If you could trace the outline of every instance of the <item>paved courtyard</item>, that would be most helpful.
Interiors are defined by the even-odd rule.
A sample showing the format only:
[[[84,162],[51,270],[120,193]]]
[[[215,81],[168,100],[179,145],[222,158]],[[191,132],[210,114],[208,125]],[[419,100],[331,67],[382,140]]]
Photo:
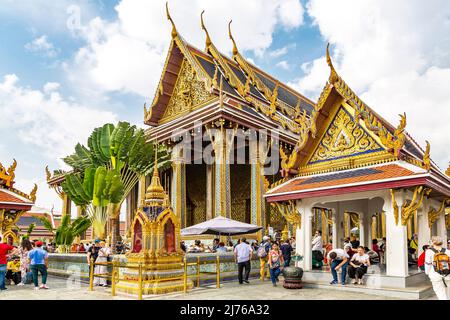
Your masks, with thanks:
[[[274,288],[270,282],[261,282],[258,280],[254,280],[248,285],[240,285],[235,282],[223,283],[220,289],[215,288],[215,286],[198,288],[190,291],[188,294],[178,293],[156,296],[143,296],[147,300],[159,299],[194,300],[210,300],[214,299],[233,300],[254,300],[258,299],[277,300],[281,299],[304,300],[334,300],[338,299],[349,300],[391,300],[394,298],[375,295],[371,295],[352,292],[322,289],[306,288],[299,290],[291,290],[285,289],[280,285]],[[31,300],[116,300],[130,299],[135,300],[138,296],[119,293],[114,297],[111,296],[110,288],[101,288],[95,287],[95,292],[88,291],[88,285],[84,283],[74,283],[61,278],[49,277],[48,282],[50,290],[33,290],[32,284],[20,287],[16,286],[8,286],[8,290],[0,292],[0,300],[14,300],[18,299]]]

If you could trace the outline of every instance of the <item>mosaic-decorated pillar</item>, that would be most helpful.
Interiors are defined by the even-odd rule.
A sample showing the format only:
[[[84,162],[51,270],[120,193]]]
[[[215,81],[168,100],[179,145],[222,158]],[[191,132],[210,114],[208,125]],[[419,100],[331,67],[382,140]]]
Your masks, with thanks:
[[[216,135],[216,139],[214,143],[215,158],[214,173],[214,191],[215,195],[214,208],[214,217],[221,215],[231,219],[231,196],[230,173],[229,152],[231,148],[227,146],[227,138],[225,129],[221,128],[218,135]]]
[[[171,203],[174,213],[179,217],[181,224],[181,228],[185,228],[187,226],[186,207],[186,166],[180,154],[176,154],[172,153],[172,169],[173,171],[171,185]]]
[[[263,234],[265,234],[265,228],[264,230],[265,223],[264,219],[265,213],[264,200],[263,198],[264,188],[262,167],[258,150],[258,148],[254,148],[256,149],[251,158],[252,159],[251,164],[251,219],[250,223],[263,227],[262,231],[258,233],[258,240],[261,240]]]
[[[207,164],[206,167],[206,220],[209,220],[213,218],[214,206],[213,200],[214,198],[213,194],[214,186],[214,164]]]

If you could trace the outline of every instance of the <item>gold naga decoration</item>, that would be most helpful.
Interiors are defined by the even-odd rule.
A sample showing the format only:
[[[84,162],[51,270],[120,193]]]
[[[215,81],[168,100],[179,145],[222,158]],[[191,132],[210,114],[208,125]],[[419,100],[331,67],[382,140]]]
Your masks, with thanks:
[[[405,201],[402,205],[400,210],[395,198],[395,189],[390,189],[391,196],[393,209],[394,212],[395,224],[398,225],[399,211],[401,212],[401,224],[406,226],[407,222],[422,204],[424,196],[428,196],[432,190],[429,188],[425,188],[422,186],[417,186],[414,191],[414,193],[411,201]]]
[[[275,202],[270,204],[277,209],[286,220],[288,224],[293,225],[294,229],[299,228],[301,228],[301,216],[299,212],[297,212],[296,206],[294,201],[289,201],[286,203]]]
[[[236,43],[232,35],[231,26],[232,20],[229,21],[228,27],[229,33],[229,37],[233,44],[233,58],[243,70],[247,76],[256,87],[264,96],[269,102],[272,97],[272,94],[270,90],[256,75],[251,67],[247,62],[243,56],[239,52]]]
[[[29,199],[33,202],[37,201],[36,200],[36,195],[38,187],[36,183],[35,183],[33,188],[31,192],[30,193]]]
[[[50,171],[49,172],[48,164],[45,168],[46,176],[46,180],[49,181],[51,179],[52,175]]]
[[[0,162],[0,180],[3,180],[7,188],[8,187],[13,187],[15,175],[15,170],[17,166],[17,162],[14,158],[13,161],[13,162],[9,168],[7,170]]]
[[[327,62],[330,68],[329,84],[326,85],[320,97],[317,105],[322,106],[333,86],[342,96],[355,110],[355,119],[362,119],[366,127],[380,138],[381,143],[393,154],[398,157],[405,143],[406,139],[405,128],[407,123],[406,120],[406,114],[400,115],[400,122],[393,134],[388,131],[377,117],[373,114],[369,108],[350,88],[337,73],[333,65],[329,52],[329,43],[326,50],[326,56]]]
[[[430,150],[430,144],[427,140],[426,143],[426,148],[425,152],[423,156],[422,165],[425,170],[429,171],[431,168]]]
[[[450,163],[445,173],[446,175],[450,177]]]
[[[270,105],[271,113],[273,116],[276,112],[276,110],[278,95],[278,90],[279,84],[277,80],[275,87],[274,87],[272,95],[270,99]]]
[[[168,6],[168,2],[166,2],[166,12],[167,18],[170,22],[172,26],[172,30],[171,33],[172,39],[176,38],[178,35],[178,33],[175,25],[174,22],[171,17],[169,11]]]
[[[433,208],[430,209],[428,213],[428,220],[429,228],[431,229],[434,223],[438,220],[439,216],[445,212],[446,206],[450,204],[450,198],[447,198],[442,201],[440,206],[437,210]],[[446,218],[446,223],[448,219],[448,215]]]
[[[299,124],[299,137],[293,150],[289,157],[285,152],[281,146],[280,148],[281,166],[283,170],[288,171],[292,170],[297,170],[300,164],[300,153],[305,146],[308,140],[310,134],[314,139],[316,134],[316,122],[318,114],[317,110],[313,111],[310,117],[307,117],[305,109],[302,114],[296,120]]]

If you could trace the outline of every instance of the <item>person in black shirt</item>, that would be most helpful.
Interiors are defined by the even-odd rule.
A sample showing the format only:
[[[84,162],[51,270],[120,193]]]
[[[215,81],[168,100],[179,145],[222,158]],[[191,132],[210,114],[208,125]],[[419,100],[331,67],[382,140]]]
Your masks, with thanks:
[[[290,243],[289,239],[288,239],[284,241],[280,248],[283,256],[284,263],[284,267],[288,267],[290,265],[291,257],[293,249]]]
[[[95,262],[98,256],[98,253],[101,247],[100,246],[100,240],[96,239],[94,242],[94,245],[89,248],[87,254],[87,260],[89,265],[91,259],[92,258],[94,262]]]
[[[360,245],[360,242],[358,238],[357,237],[353,237],[352,241],[351,242],[352,247],[353,249],[357,249]]]

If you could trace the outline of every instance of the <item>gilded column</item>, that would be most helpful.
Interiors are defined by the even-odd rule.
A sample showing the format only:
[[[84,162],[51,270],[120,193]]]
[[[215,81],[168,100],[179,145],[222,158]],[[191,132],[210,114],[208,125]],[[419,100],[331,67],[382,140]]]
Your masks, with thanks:
[[[253,155],[252,159],[254,159],[251,163],[251,224],[259,225],[264,227],[265,223],[264,218],[264,201],[262,197],[264,192],[264,187],[262,169],[261,163],[258,150]],[[258,233],[258,241],[261,238],[263,233],[265,233],[265,229]]]
[[[180,218],[181,224],[181,228],[187,227],[186,206],[186,166],[183,158],[181,153],[174,150],[172,154],[172,169],[171,194],[171,203],[174,213]]]
[[[67,194],[64,192],[62,192],[61,195],[62,200],[63,204],[62,209],[62,216],[67,215],[65,214],[71,215],[71,201]]]
[[[215,159],[215,167],[214,178],[215,186],[214,217],[221,215],[231,219],[231,196],[230,175],[229,152],[231,148],[227,148],[226,130],[222,127],[220,130],[220,134],[215,137],[219,138],[214,142]]]
[[[213,181],[214,175],[213,177],[214,169],[214,164],[207,164],[206,167],[206,220],[209,220],[213,218],[214,207],[213,198],[214,200],[213,193],[214,188]]]

